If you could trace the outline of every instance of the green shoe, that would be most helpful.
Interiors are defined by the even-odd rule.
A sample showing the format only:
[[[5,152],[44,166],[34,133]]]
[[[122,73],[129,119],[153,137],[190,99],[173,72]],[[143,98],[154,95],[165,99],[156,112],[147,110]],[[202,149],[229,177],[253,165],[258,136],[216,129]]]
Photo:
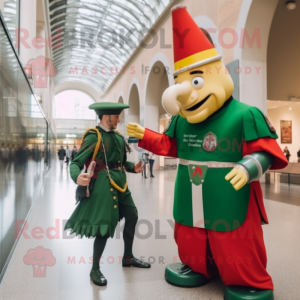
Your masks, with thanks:
[[[181,263],[176,263],[178,264],[171,264],[166,267],[165,274],[165,278],[167,282],[173,285],[183,287],[196,287],[204,285],[208,283],[208,280],[203,274],[194,272],[191,267],[188,266]]]
[[[96,270],[91,270],[90,275],[90,277],[92,281],[95,285],[101,286],[105,286],[107,285],[107,281],[106,279],[100,270],[101,269],[94,269]]]
[[[141,268],[150,268],[151,266],[150,264],[133,257],[132,258],[122,259],[122,266],[125,267],[132,267],[130,266]]]
[[[266,290],[253,288],[249,287],[239,286],[227,286],[225,292],[224,300],[274,300],[273,290]]]

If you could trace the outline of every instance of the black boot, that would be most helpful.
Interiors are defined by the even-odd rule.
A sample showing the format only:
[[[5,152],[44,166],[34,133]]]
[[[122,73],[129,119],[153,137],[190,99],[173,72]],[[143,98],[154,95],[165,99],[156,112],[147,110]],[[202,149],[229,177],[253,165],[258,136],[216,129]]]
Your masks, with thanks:
[[[136,258],[132,257],[133,258],[123,258],[122,261],[122,266],[125,267],[132,267],[130,266],[141,268],[150,268],[151,266],[150,264],[142,261]]]
[[[107,281],[106,279],[100,270],[101,269],[94,269],[94,270],[92,269],[90,273],[90,277],[92,281],[95,285],[101,286],[105,286],[107,285]]]

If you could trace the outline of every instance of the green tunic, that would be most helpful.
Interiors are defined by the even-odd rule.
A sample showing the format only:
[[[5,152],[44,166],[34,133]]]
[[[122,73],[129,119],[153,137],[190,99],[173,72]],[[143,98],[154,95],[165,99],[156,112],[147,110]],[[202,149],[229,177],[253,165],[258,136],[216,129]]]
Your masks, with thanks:
[[[203,122],[192,124],[180,116],[173,117],[165,134],[176,139],[179,164],[175,186],[174,207],[173,214],[176,222],[184,225],[205,228],[223,232],[235,230],[243,224],[247,214],[250,192],[250,183],[238,191],[234,190],[230,182],[225,180],[225,176],[232,170],[234,164],[243,158],[243,143],[266,137],[277,138],[276,132],[271,130],[262,112],[256,108],[246,105],[235,100],[229,101],[223,108]],[[192,182],[189,173],[189,165],[196,170],[196,165],[205,166],[202,171],[206,174],[203,184],[197,186]]]
[[[119,215],[119,203],[130,206],[135,206],[129,189],[124,193],[118,192],[110,183],[106,172],[103,170],[97,172],[97,178],[95,182],[93,190],[89,198],[83,199],[78,205],[65,226],[65,230],[71,228],[73,233],[88,237],[94,237],[98,235],[102,236],[113,237],[116,225],[122,216]],[[127,172],[135,173],[133,163],[127,161],[126,151],[123,137],[113,131],[107,132],[98,127],[96,128],[101,132],[106,151],[107,160],[108,164],[120,164],[126,168]],[[86,161],[92,157],[97,141],[97,134],[92,132],[87,135],[83,144],[70,166],[70,173],[71,177],[75,183]],[[120,168],[110,169],[111,176],[117,185],[123,188],[126,182],[126,173],[123,167]],[[105,163],[105,159],[102,144],[96,157],[97,164],[96,169],[100,163]]]

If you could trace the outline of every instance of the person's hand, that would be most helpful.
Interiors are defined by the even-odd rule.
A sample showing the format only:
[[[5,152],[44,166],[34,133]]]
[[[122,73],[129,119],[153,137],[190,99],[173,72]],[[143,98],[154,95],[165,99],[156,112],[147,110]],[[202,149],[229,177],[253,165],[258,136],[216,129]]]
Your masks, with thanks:
[[[135,163],[135,167],[133,168],[135,168],[135,172],[138,173],[144,172],[143,171],[144,167],[142,165],[142,161],[140,160],[136,165]]]
[[[245,186],[248,180],[247,174],[246,171],[240,168],[235,168],[232,170],[226,175],[225,179],[228,180],[233,179],[229,182],[233,185],[233,188],[237,191],[243,187],[244,186]]]
[[[127,128],[127,134],[128,136],[137,138],[141,140],[143,139],[145,131],[145,128],[136,123],[128,123]]]
[[[77,181],[76,183],[81,186],[88,186],[90,182],[91,178],[89,174],[85,173],[83,173],[78,176]]]

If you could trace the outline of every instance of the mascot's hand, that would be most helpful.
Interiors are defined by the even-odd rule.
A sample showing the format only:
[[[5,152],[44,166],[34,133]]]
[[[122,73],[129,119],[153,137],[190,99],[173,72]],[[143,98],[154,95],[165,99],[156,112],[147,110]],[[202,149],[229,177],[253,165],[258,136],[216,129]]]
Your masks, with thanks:
[[[236,191],[237,191],[243,187],[244,186],[245,186],[248,181],[248,177],[246,171],[240,168],[235,168],[232,170],[226,175],[225,179],[228,180],[232,179],[230,182],[233,186]]]
[[[141,140],[143,139],[145,131],[145,128],[136,123],[128,123],[127,128],[127,134],[128,136],[137,138]]]

